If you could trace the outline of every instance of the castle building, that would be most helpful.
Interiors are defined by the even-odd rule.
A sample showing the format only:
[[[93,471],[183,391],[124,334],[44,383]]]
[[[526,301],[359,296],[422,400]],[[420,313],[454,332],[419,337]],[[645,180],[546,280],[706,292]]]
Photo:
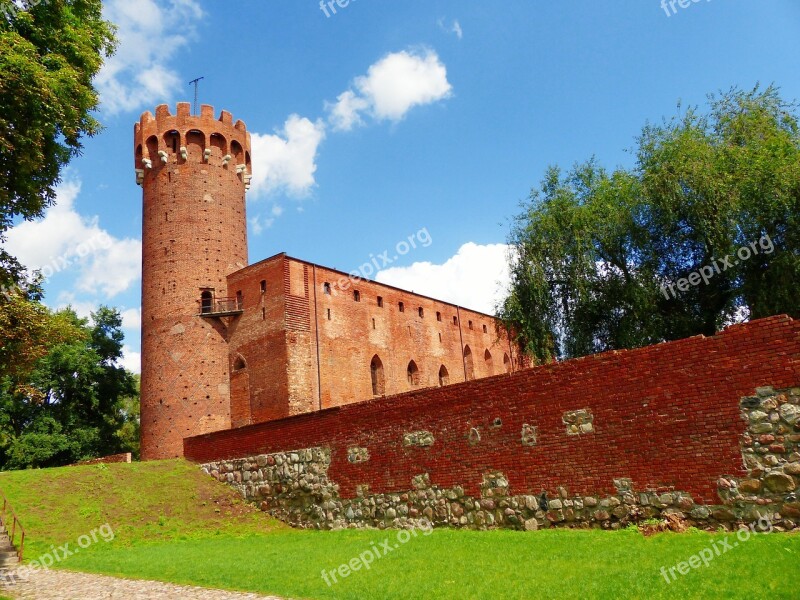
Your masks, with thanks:
[[[520,355],[494,317],[280,254],[248,266],[245,195],[251,178],[250,136],[242,120],[235,123],[227,110],[216,120],[212,106],[202,105],[200,115],[192,115],[189,103],[178,103],[176,116],[164,104],[144,114],[134,128],[134,152],[137,183],[143,187],[141,454],[144,460],[182,456],[183,438],[330,408],[425,387],[442,386],[517,370]]]

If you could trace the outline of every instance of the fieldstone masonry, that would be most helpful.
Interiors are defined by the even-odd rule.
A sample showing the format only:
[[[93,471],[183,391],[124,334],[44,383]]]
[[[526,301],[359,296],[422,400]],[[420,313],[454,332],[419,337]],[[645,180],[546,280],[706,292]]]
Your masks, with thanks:
[[[796,494],[800,481],[800,388],[777,390],[765,387],[739,402],[746,429],[739,439],[747,477],[720,476],[718,483],[719,504],[699,504],[687,493],[677,490],[634,490],[632,480],[622,474],[612,481],[617,494],[603,496],[588,490],[569,490],[566,482],[556,490],[527,490],[515,495],[504,472],[488,471],[481,476],[480,497],[468,497],[461,485],[444,489],[433,484],[427,472],[414,476],[405,492],[372,494],[366,485],[357,486],[356,498],[340,498],[338,485],[327,477],[332,452],[325,448],[310,448],[204,464],[203,471],[236,488],[248,501],[258,503],[263,510],[293,525],[306,528],[329,529],[375,527],[379,529],[417,527],[430,522],[435,526],[475,529],[500,528],[531,530],[556,526],[617,528],[648,518],[674,514],[699,527],[730,527],[768,517],[776,530],[795,530],[800,523],[800,503]],[[565,425],[591,425],[591,410],[573,411],[564,416]],[[425,447],[433,443],[432,434],[422,431],[404,436],[404,441]],[[368,448],[349,448],[348,457],[368,455]],[[531,433],[523,427],[521,446],[531,441]]]

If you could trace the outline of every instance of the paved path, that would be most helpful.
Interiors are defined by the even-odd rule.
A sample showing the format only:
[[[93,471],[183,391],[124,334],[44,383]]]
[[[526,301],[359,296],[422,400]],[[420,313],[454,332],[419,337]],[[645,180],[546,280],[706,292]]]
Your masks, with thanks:
[[[21,600],[282,600],[274,596],[265,596],[248,593],[239,593],[162,583],[153,581],[120,579],[106,576],[57,570],[34,570],[26,582],[20,581],[11,587],[0,586],[0,595],[8,595]]]

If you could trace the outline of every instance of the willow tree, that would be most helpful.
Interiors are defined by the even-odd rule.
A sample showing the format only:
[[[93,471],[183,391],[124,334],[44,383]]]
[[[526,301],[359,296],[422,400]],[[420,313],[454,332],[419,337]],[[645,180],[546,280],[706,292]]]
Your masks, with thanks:
[[[700,334],[712,334],[725,324],[738,319],[784,313],[800,317],[797,291],[800,284],[800,145],[796,104],[784,101],[776,88],[749,91],[733,90],[710,98],[707,112],[694,108],[658,125],[646,125],[637,141],[636,167],[607,172],[593,160],[578,165],[565,174],[553,166],[515,220],[510,238],[512,290],[499,312],[529,354],[540,361],[633,347]]]

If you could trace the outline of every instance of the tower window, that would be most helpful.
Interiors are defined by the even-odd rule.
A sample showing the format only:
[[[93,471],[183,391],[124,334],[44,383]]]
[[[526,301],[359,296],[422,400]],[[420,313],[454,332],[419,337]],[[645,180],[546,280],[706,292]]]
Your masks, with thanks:
[[[436,311],[436,319],[439,323],[440,322],[442,321],[442,317],[441,312]]]
[[[361,298],[360,291],[356,290],[353,293],[353,298],[355,302],[360,302],[361,300]]]
[[[329,307],[327,310],[327,320],[331,320],[331,310]]]
[[[201,313],[206,314],[211,313],[213,308],[213,295],[211,291],[206,290],[201,293]]]
[[[488,333],[488,330],[487,325],[484,324],[483,327],[483,332],[484,334]]]
[[[266,292],[267,287],[266,280],[262,280],[260,283],[260,290],[262,294],[265,294]]]
[[[418,314],[420,318],[424,318],[424,311],[423,307],[419,307],[418,310]]]
[[[326,281],[323,285],[323,293],[326,295],[331,295],[331,284],[327,282]]]
[[[470,321],[468,321],[468,327],[471,331],[473,328],[473,323],[470,319]]]
[[[399,310],[399,312],[403,313],[404,311],[404,304],[403,302],[399,302],[398,306]]]
[[[381,296],[378,296],[377,299],[377,306],[381,308],[384,306],[383,299]]]
[[[240,290],[236,292],[236,309],[238,310],[242,310],[243,308],[243,294],[241,290]]]
[[[458,324],[458,320],[457,316],[453,316],[453,325],[457,326]]]

